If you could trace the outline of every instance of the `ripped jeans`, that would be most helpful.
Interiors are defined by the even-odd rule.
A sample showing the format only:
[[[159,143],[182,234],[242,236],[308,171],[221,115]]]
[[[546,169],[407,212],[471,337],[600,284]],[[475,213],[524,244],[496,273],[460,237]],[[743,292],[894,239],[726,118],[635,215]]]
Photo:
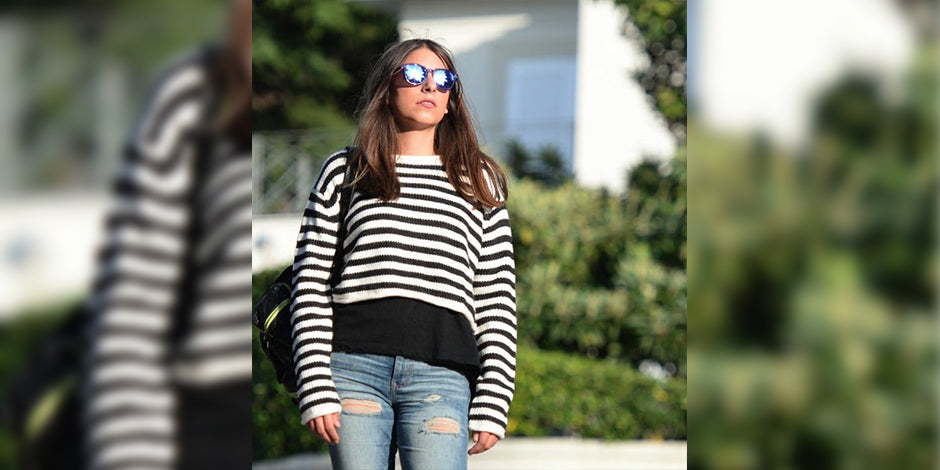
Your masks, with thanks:
[[[470,399],[470,387],[466,378],[454,370],[403,357],[355,353],[333,352],[331,358],[332,375],[342,402],[338,443],[329,447],[333,469],[395,469],[395,450],[399,452],[403,470],[446,469],[467,469],[468,415]]]

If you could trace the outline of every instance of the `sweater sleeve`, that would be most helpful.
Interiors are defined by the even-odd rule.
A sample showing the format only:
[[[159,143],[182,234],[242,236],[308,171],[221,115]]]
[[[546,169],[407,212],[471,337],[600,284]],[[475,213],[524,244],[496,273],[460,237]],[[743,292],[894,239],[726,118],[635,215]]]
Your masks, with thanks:
[[[484,217],[483,238],[480,260],[475,273],[473,288],[474,294],[475,319],[478,329],[476,339],[481,361],[481,374],[477,382],[474,397],[470,405],[469,428],[473,431],[486,431],[503,438],[507,424],[509,406],[513,396],[516,364],[516,315],[515,270],[511,230],[507,208],[503,206],[488,212]]]
[[[332,347],[333,325],[329,283],[332,264],[336,250],[340,208],[339,198],[345,167],[345,154],[337,153],[327,159],[311,191],[303,216],[297,241],[293,269],[291,315],[293,330],[293,348],[301,421],[304,424],[319,416],[341,411],[340,400],[331,376],[330,359]]]

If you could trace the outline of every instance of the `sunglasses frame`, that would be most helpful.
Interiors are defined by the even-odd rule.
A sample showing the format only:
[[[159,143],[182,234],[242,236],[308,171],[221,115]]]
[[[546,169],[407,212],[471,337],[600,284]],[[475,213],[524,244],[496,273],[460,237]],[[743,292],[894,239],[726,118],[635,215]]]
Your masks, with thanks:
[[[429,69],[420,64],[414,63],[407,63],[399,66],[396,71],[401,70],[404,81],[412,86],[419,86],[425,82],[430,74],[433,78],[437,89],[444,92],[450,91],[457,83],[459,77],[457,73],[445,68],[433,69]],[[419,83],[415,83],[410,80],[405,70],[408,66],[417,66],[423,73],[422,79]],[[450,86],[446,88],[438,82],[436,76],[437,72],[443,72],[446,77],[447,73],[453,77]]]

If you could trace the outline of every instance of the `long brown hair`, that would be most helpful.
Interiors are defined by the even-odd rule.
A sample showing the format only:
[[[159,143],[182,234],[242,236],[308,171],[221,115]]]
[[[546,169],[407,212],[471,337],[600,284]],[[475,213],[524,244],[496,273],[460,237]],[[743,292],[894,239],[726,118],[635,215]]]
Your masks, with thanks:
[[[417,49],[426,48],[435,53],[451,71],[457,72],[451,53],[438,43],[427,39],[413,39],[389,45],[373,67],[366,81],[357,113],[359,123],[356,143],[359,148],[356,163],[360,171],[355,183],[358,188],[386,202],[400,197],[400,184],[396,173],[394,155],[398,153],[398,131],[388,102],[393,77],[408,54]],[[508,197],[506,176],[494,160],[480,150],[472,119],[466,105],[460,79],[450,91],[447,112],[435,130],[434,150],[440,157],[449,181],[463,198],[478,208],[493,208],[502,206]]]

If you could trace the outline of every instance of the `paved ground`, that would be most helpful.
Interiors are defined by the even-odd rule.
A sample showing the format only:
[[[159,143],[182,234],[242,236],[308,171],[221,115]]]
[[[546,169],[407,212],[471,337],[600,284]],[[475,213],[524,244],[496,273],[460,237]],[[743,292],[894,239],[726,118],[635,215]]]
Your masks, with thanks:
[[[561,438],[508,438],[486,453],[470,457],[469,470],[527,470],[531,469],[550,470],[587,469],[596,470],[669,470],[686,469],[686,441],[627,441],[605,442],[596,440]],[[256,462],[252,470],[331,470],[328,455],[312,454],[302,454],[274,461]]]

